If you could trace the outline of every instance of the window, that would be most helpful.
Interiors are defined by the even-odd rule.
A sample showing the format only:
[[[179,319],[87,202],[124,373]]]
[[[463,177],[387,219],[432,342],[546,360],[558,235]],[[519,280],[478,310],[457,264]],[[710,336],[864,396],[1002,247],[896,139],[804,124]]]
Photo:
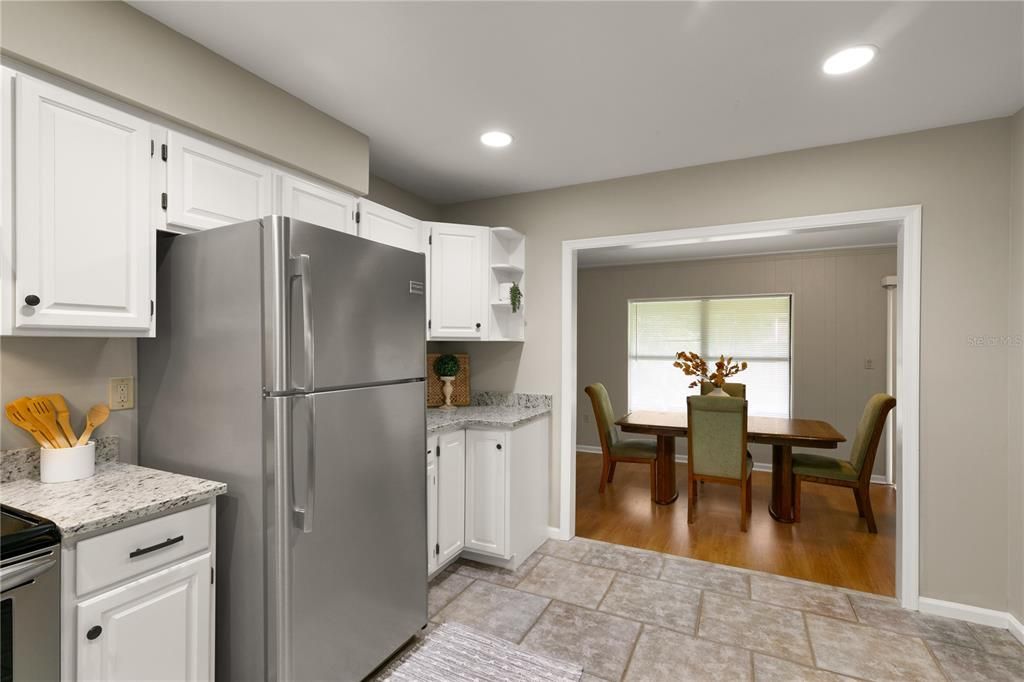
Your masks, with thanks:
[[[748,368],[733,380],[746,384],[750,415],[790,417],[791,315],[791,298],[788,294],[767,296],[629,301],[629,410],[685,410],[687,395],[699,393],[699,388],[688,389],[691,378],[672,366],[677,351],[696,351],[711,362],[723,354],[748,363]]]

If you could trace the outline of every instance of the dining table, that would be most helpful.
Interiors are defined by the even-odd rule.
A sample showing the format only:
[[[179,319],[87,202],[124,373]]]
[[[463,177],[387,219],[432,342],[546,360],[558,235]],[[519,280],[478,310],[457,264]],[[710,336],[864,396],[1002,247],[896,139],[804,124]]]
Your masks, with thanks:
[[[794,488],[792,470],[792,447],[834,449],[847,439],[829,423],[819,420],[755,416],[748,416],[748,442],[772,445],[772,489],[769,513],[777,522],[790,523],[794,522]],[[679,497],[675,469],[675,438],[687,436],[687,412],[682,411],[632,411],[615,422],[623,432],[657,436],[657,455],[655,465],[655,502],[664,505],[673,503]]]

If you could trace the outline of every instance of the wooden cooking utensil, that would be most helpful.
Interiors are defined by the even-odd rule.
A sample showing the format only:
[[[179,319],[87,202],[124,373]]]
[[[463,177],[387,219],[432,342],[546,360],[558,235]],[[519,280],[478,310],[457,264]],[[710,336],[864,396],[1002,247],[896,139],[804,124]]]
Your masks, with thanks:
[[[44,422],[39,419],[32,407],[30,397],[20,397],[13,402],[25,420],[34,425],[52,445],[53,448],[60,448],[61,444],[55,432]]]
[[[34,421],[30,420],[28,416],[23,413],[14,402],[7,404],[5,410],[8,418],[12,423],[28,432],[43,447],[52,448],[56,447],[37,427]]]
[[[51,401],[56,410],[57,421],[64,433],[70,443],[76,443],[78,438],[70,422],[68,406],[62,394],[51,394],[41,397]]]
[[[75,445],[79,446],[88,443],[89,438],[94,430],[106,421],[109,416],[110,410],[108,406],[103,404],[96,404],[90,408],[86,416],[86,423],[84,431],[77,441]]]
[[[58,443],[60,447],[72,447],[71,442],[65,437],[57,423],[57,415],[55,407],[49,399],[39,397],[29,398],[29,409],[32,415],[37,421],[46,427],[42,430],[47,433],[50,440]]]

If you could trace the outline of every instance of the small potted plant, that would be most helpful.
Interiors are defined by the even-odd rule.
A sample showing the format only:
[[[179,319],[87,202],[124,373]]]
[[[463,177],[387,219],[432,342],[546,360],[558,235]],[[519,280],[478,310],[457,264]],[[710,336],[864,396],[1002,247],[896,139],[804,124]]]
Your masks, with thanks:
[[[435,373],[443,383],[442,391],[445,399],[445,404],[440,407],[441,410],[451,411],[457,409],[451,402],[451,398],[453,390],[452,383],[460,369],[460,364],[458,359],[455,355],[449,354],[445,354],[438,357],[435,361],[433,367]]]
[[[523,295],[521,288],[519,287],[517,283],[512,283],[509,292],[509,299],[511,306],[512,313],[517,313],[521,306]]]
[[[709,372],[709,364],[697,353],[684,351],[677,353],[673,366],[682,370],[686,376],[698,377],[688,386],[691,388],[698,387],[702,381],[710,382],[715,388],[707,395],[719,397],[729,397],[724,388],[727,379],[745,370],[748,366],[746,362],[734,363],[732,357],[721,356],[715,363],[715,370]]]

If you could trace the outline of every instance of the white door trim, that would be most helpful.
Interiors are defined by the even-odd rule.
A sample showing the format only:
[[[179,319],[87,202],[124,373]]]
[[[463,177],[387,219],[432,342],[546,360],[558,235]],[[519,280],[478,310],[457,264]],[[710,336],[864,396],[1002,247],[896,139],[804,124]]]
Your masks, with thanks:
[[[577,348],[577,255],[582,250],[678,240],[730,237],[737,239],[769,231],[797,232],[811,229],[856,227],[867,222],[899,221],[898,262],[900,323],[897,334],[900,397],[896,407],[899,438],[902,442],[900,467],[895,476],[898,484],[897,507],[897,560],[896,595],[903,607],[916,610],[919,606],[919,428],[921,252],[922,226],[920,204],[839,213],[571,240],[562,241],[561,268],[561,361],[562,367],[560,411],[560,499],[558,538],[569,539],[575,535]]]

